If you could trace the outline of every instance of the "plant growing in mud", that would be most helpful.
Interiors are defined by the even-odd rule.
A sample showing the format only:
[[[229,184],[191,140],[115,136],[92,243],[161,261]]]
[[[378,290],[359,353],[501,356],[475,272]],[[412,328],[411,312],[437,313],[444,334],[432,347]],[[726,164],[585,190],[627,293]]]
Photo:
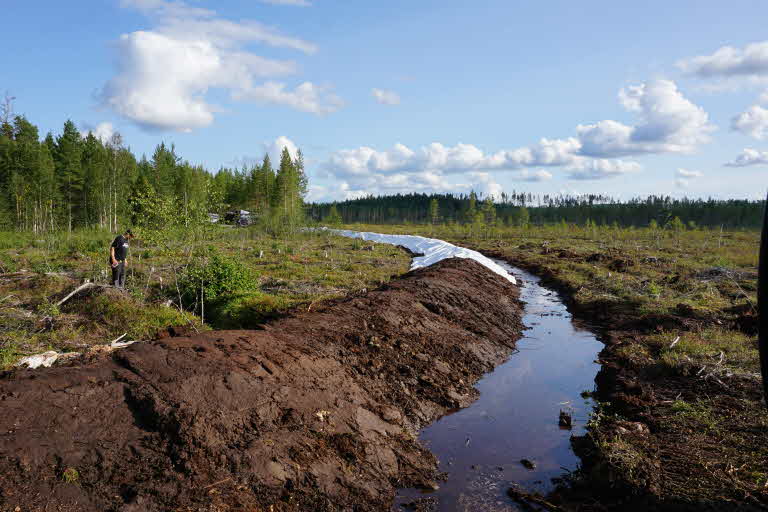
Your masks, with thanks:
[[[47,299],[37,307],[37,312],[41,315],[45,317],[55,317],[60,314],[60,310],[59,306],[55,303],[51,302]]]
[[[68,467],[62,474],[62,478],[66,483],[76,484],[79,480],[79,473],[76,468]]]

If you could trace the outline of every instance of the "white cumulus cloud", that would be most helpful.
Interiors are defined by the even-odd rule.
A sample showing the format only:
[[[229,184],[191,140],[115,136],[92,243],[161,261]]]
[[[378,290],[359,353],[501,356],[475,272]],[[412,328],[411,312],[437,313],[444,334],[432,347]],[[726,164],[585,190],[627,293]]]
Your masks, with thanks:
[[[759,140],[765,139],[768,135],[768,109],[764,108],[759,105],[753,105],[749,109],[733,118],[731,124],[732,129]]]
[[[475,191],[482,197],[490,197],[495,201],[500,200],[503,190],[502,185],[497,182],[494,177],[488,173],[482,172],[475,172],[468,175],[473,179],[473,183],[471,184],[470,189]]]
[[[114,134],[115,130],[111,122],[102,122],[94,126],[87,123],[82,123],[80,132],[83,137],[87,137],[88,133],[93,133],[93,135],[104,143],[109,142]]]
[[[534,182],[539,182],[548,181],[553,178],[553,174],[545,170],[536,170],[524,169],[517,174],[513,176],[513,179],[517,181]]]
[[[378,103],[392,106],[400,104],[401,100],[399,95],[393,91],[385,90],[374,88],[371,93]]]
[[[323,166],[328,176],[344,181],[354,190],[379,190],[395,183],[401,187],[405,182],[414,187],[447,186],[442,177],[459,174],[498,171],[510,172],[510,179],[525,181],[542,181],[552,178],[552,173],[540,168],[563,168],[571,180],[599,180],[613,178],[642,170],[640,163],[620,158],[648,154],[689,153],[710,140],[710,134],[715,128],[709,121],[708,114],[684,96],[672,80],[655,80],[623,88],[619,93],[619,99],[624,108],[636,115],[638,120],[634,126],[611,120],[576,126],[576,136],[564,138],[542,138],[538,143],[513,149],[487,152],[472,144],[460,143],[450,147],[436,142],[415,149],[398,143],[391,149],[382,151],[366,146],[333,152]],[[431,176],[432,184],[418,177]]]
[[[415,150],[401,144],[396,144],[391,150],[379,151],[366,146],[350,150],[341,150],[333,153],[326,164],[326,168],[333,173],[346,176],[365,175],[376,173],[415,172],[427,170],[444,174],[463,173],[473,171],[504,170],[514,170],[531,167],[553,166],[562,166],[572,170],[602,169],[616,174],[638,170],[640,165],[635,162],[616,159],[612,160],[587,158],[577,154],[580,145],[575,139],[559,140],[544,139],[534,146],[488,153],[473,145],[461,143],[451,147],[435,142]]]
[[[569,178],[576,180],[598,180],[616,177],[632,172],[636,172],[641,170],[641,166],[636,162],[629,162],[621,160],[595,159],[588,160],[584,159],[574,165],[570,166]]]
[[[749,76],[768,75],[768,41],[747,44],[743,49],[735,48],[731,46],[723,46],[710,55],[697,56],[689,59],[681,60],[677,64],[684,72],[706,78],[713,77]]]
[[[616,159],[609,160],[589,158],[578,155],[578,141],[545,139],[530,147],[487,153],[472,144],[459,143],[454,146],[446,146],[437,142],[415,149],[397,143],[392,149],[381,151],[365,146],[354,149],[335,151],[323,165],[327,177],[346,183],[351,191],[382,192],[445,191],[474,188],[492,195],[500,192],[500,186],[492,184],[488,173],[492,171],[507,171],[511,180],[534,182],[552,179],[552,172],[534,167],[562,167],[570,171],[578,179],[594,179],[607,178],[639,170],[641,166],[635,162]],[[455,184],[448,179],[453,176],[468,176],[474,179],[473,183],[465,185]]]
[[[618,93],[621,104],[629,111],[637,114],[640,122],[632,127],[612,120],[608,120],[589,125],[581,125],[577,127],[577,136],[581,144],[580,153],[587,156],[606,157],[659,153],[690,153],[699,145],[710,141],[710,134],[715,128],[709,123],[708,114],[700,107],[686,99],[672,80],[656,80],[649,82],[624,88]]]
[[[296,73],[296,65],[293,61],[270,59],[247,51],[244,46],[255,43],[312,54],[317,50],[316,46],[301,39],[283,35],[271,28],[254,21],[230,21],[219,17],[215,11],[190,6],[181,1],[153,0],[122,0],[121,5],[141,10],[155,25],[152,29],[123,34],[116,43],[118,72],[101,90],[102,102],[124,117],[147,129],[187,131],[210,124],[219,108],[209,103],[205,95],[212,89],[221,89],[229,92],[232,100],[253,100],[265,103],[278,104],[317,114],[332,112],[340,107],[340,100],[325,89],[306,81],[294,88],[272,80],[261,83],[265,78]]]
[[[761,151],[750,148],[745,148],[734,160],[725,164],[725,166],[732,167],[743,167],[755,165],[763,165],[768,164],[768,151]]]
[[[249,99],[263,103],[283,104],[298,110],[320,115],[333,113],[343,107],[343,100],[327,88],[321,87],[309,82],[304,82],[292,90],[286,88],[285,84],[270,81],[258,86],[234,94],[235,99]]]
[[[285,136],[280,136],[271,142],[263,144],[265,153],[269,155],[272,165],[275,169],[279,166],[283,148],[287,149],[292,159],[296,159],[298,152],[298,147],[292,140]]]

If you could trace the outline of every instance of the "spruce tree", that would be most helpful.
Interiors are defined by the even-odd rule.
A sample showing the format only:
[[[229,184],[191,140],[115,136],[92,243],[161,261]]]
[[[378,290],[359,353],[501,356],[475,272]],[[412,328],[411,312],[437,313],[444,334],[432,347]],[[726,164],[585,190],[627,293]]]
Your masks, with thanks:
[[[78,214],[82,202],[83,178],[81,158],[82,158],[82,142],[80,134],[72,121],[68,120],[64,125],[63,133],[56,140],[56,150],[54,156],[58,181],[58,187],[65,205],[63,215],[66,220],[67,229],[70,233],[78,220]]]
[[[302,202],[300,177],[295,165],[286,147],[284,148],[281,157],[281,161],[276,178],[275,197],[276,219],[279,224],[291,231],[295,228],[300,221],[302,216]]]

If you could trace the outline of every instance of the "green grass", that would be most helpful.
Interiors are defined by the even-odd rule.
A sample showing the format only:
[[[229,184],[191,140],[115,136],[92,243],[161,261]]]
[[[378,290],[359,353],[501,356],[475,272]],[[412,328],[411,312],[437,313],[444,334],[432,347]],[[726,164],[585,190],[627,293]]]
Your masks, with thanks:
[[[701,330],[685,332],[677,334],[666,332],[650,336],[646,339],[649,345],[658,347],[661,361],[670,367],[677,368],[684,366],[706,366],[755,373],[760,371],[759,354],[755,339],[738,331],[716,327],[709,327]],[[678,335],[680,340],[669,348]]]
[[[75,298],[58,308],[55,303],[85,280],[100,284],[108,284],[107,249],[114,235],[103,231],[79,231],[71,234],[39,235],[28,233],[0,232],[0,370],[10,367],[22,356],[53,349],[61,351],[81,350],[83,345],[101,344],[127,333],[126,339],[148,340],[170,326],[191,326],[199,330],[210,328],[251,328],[296,308],[307,308],[321,300],[342,296],[352,291],[374,288],[407,271],[411,257],[397,247],[371,244],[319,232],[301,232],[291,236],[274,237],[256,228],[230,228],[207,226],[203,229],[165,232],[154,244],[138,239],[132,243],[127,274],[127,293],[121,294],[108,290]],[[192,268],[207,269],[213,253],[234,263],[225,269],[224,285],[217,288],[222,297],[202,297],[194,280],[188,282],[180,301],[176,285]],[[241,286],[244,281],[230,273],[240,268],[248,272],[248,286]],[[21,275],[5,277],[1,275],[24,271]],[[241,285],[228,287],[233,278]],[[211,279],[210,273],[193,274]]]

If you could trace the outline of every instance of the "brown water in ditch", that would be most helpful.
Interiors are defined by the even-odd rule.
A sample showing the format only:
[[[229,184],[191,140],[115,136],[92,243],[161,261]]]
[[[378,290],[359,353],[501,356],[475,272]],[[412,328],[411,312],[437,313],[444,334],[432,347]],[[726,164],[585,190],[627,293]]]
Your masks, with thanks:
[[[440,470],[447,473],[448,480],[440,483],[440,489],[426,493],[411,489],[399,490],[393,510],[402,510],[404,505],[426,497],[437,501],[436,511],[520,511],[519,506],[507,496],[507,489],[514,483],[529,492],[548,493],[554,486],[552,480],[576,469],[579,462],[570,445],[570,435],[583,433],[593,407],[592,401],[581,397],[582,391],[592,391],[599,365],[594,362],[602,346],[592,333],[575,325],[569,313],[557,293],[541,286],[538,277],[500,261],[494,260],[522,281],[521,299],[526,303],[523,321],[529,329],[517,345],[517,352],[477,383],[480,398],[469,407],[445,416],[420,432],[419,439],[439,458]],[[573,429],[560,428],[558,419],[560,410],[571,410]],[[530,470],[520,463],[523,458],[532,461],[536,467]]]

